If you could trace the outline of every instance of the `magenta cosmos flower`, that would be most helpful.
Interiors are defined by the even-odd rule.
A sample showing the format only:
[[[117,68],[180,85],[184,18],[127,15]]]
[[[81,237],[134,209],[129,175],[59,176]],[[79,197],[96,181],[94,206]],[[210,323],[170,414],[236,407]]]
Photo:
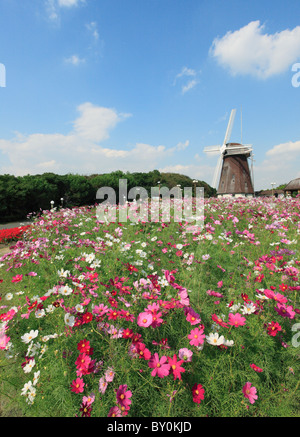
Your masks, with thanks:
[[[151,324],[153,320],[153,317],[151,313],[147,312],[143,312],[138,315],[137,322],[138,325],[144,327],[149,327]]]
[[[258,397],[256,394],[257,391],[255,387],[250,385],[253,385],[249,382],[247,382],[244,386],[242,390],[244,395],[249,401],[252,405]]]
[[[190,344],[196,346],[196,347],[203,344],[205,339],[205,337],[204,330],[202,329],[196,328],[192,330],[188,336],[188,339],[190,339]]]
[[[185,361],[183,359],[178,361],[177,360],[177,355],[175,354],[174,353],[173,358],[168,357],[168,361],[171,367],[170,368],[170,372],[172,372],[175,380],[176,378],[181,379],[181,373],[185,373],[185,369],[180,365]]]
[[[158,353],[154,353],[154,354],[151,358],[148,364],[150,368],[153,368],[151,374],[153,377],[157,375],[158,377],[162,378],[168,375],[170,370],[170,364],[167,363],[168,360],[166,356],[162,356],[159,360],[159,356]]]
[[[200,404],[201,402],[204,398],[205,391],[202,385],[200,384],[195,383],[192,389],[193,401],[196,403]]]
[[[131,400],[129,399],[132,395],[132,392],[129,390],[127,390],[127,385],[120,385],[116,393],[116,395],[117,403],[122,407],[126,409],[124,410],[129,410],[130,408]]]
[[[12,278],[11,282],[14,283],[22,281],[23,277],[23,276],[22,274],[18,274]]]
[[[71,391],[72,391],[76,393],[82,393],[84,390],[84,385],[85,385],[82,379],[81,378],[77,378],[77,379],[72,381],[71,386]]]

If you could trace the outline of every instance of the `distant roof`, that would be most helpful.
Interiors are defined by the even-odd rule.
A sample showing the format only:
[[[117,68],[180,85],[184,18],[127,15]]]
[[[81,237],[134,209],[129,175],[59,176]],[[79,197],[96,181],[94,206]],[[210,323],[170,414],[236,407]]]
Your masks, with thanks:
[[[295,179],[289,182],[286,186],[284,190],[287,191],[296,190],[300,190],[300,178],[296,178],[298,179]]]
[[[273,189],[273,191],[270,189],[266,190],[262,190],[257,193],[261,196],[262,195],[272,195],[273,192],[273,196],[275,193],[279,194],[283,194],[284,192],[283,190],[279,189]]]

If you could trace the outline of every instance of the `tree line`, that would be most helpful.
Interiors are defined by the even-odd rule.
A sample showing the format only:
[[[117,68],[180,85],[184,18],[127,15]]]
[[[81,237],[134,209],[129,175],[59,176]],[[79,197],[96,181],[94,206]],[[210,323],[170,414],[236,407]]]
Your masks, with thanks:
[[[173,173],[160,173],[157,169],[147,173],[139,172],[132,173],[119,171],[103,174],[84,175],[74,174],[59,175],[52,173],[46,173],[34,175],[17,176],[6,174],[0,176],[0,223],[5,223],[11,221],[23,220],[27,218],[28,214],[38,214],[42,211],[51,209],[51,200],[57,208],[61,206],[68,208],[79,206],[92,205],[102,202],[96,199],[97,190],[102,187],[110,187],[114,189],[116,193],[118,203],[119,179],[127,179],[127,191],[134,187],[144,187],[151,197],[151,188],[156,186],[172,188],[180,184],[182,188],[196,186],[204,188],[204,197],[210,197],[216,195],[216,190],[203,181],[197,181],[196,185],[192,179],[184,175]]]

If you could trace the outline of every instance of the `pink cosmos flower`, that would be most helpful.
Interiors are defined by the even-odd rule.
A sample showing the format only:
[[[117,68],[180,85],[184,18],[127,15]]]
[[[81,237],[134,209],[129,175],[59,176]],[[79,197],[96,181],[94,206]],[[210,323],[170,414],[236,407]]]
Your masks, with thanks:
[[[117,403],[121,406],[122,410],[124,406],[125,410],[129,410],[130,409],[129,405],[131,404],[131,400],[129,399],[132,395],[132,392],[129,390],[127,390],[127,385],[120,385],[118,391],[117,389],[116,395]]]
[[[158,353],[154,353],[154,354],[150,359],[148,364],[150,368],[153,368],[151,375],[153,377],[157,375],[158,377],[162,378],[168,375],[169,373],[170,368],[170,364],[166,364],[167,360],[167,356],[162,356],[159,360],[159,356]]]
[[[254,386],[251,387],[252,384],[249,382],[247,382],[244,386],[242,390],[244,395],[249,401],[252,405],[258,397],[256,394],[257,390]]]
[[[4,350],[5,349],[7,345],[10,340],[10,337],[9,337],[4,334],[1,334],[0,332],[0,350]]]
[[[83,396],[82,402],[86,404],[86,405],[90,405],[94,402],[95,398],[95,394],[92,393],[91,395],[87,396]]]
[[[92,311],[92,313],[101,317],[105,315],[108,311],[109,309],[106,305],[102,304],[98,304],[100,305],[95,305]]]
[[[138,315],[137,322],[138,325],[144,327],[148,327],[152,324],[153,320],[153,317],[151,313],[147,312],[143,312]]]
[[[209,295],[221,298],[223,297],[223,294],[220,293],[213,290],[207,290],[207,292],[205,292]]]
[[[205,337],[204,330],[201,328],[196,328],[192,330],[188,336],[188,339],[191,339],[190,344],[195,346],[198,347],[198,346],[203,344],[205,339]]]
[[[229,312],[228,323],[228,324],[236,327],[245,325],[246,321],[246,318],[241,316],[241,314],[237,313],[236,314],[230,313]]]
[[[110,409],[107,417],[122,417],[121,410],[120,411],[119,407],[115,406]]]
[[[101,377],[99,381],[99,393],[100,391],[103,395],[105,392],[108,384],[104,377]]]
[[[111,367],[110,367],[106,370],[105,374],[105,378],[107,382],[112,382],[114,378],[115,374],[115,373]]]
[[[181,348],[178,353],[178,355],[180,359],[185,361],[188,362],[192,361],[192,357],[193,353],[192,351],[186,348]]]

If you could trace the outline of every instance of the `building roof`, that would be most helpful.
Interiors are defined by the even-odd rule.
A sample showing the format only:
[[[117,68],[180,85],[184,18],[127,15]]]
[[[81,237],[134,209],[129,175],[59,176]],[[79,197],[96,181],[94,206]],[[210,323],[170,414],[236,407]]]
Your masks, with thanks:
[[[297,178],[289,182],[286,186],[284,190],[285,191],[300,190],[300,178]]]
[[[272,194],[272,192],[274,196],[275,193],[280,194],[284,194],[284,190],[278,189],[273,189],[273,192],[272,191],[272,189],[267,189],[269,190],[262,190],[258,192],[258,195],[261,196],[266,196],[270,195],[271,196]]]

